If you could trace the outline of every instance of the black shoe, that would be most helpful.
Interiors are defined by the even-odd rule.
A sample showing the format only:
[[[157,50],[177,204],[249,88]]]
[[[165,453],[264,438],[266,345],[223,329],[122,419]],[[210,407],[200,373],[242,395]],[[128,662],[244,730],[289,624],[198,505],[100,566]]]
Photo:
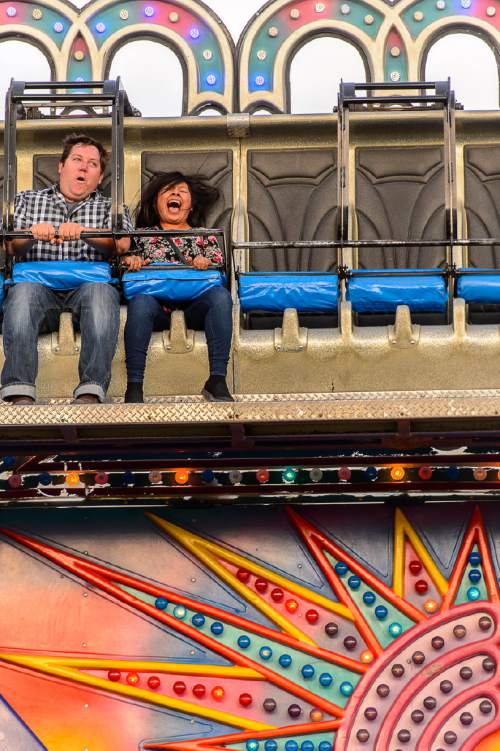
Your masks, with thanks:
[[[202,390],[202,395],[209,401],[234,402],[234,398],[230,393],[227,386],[226,381],[224,376],[216,375],[211,375],[205,384]]]
[[[144,403],[143,390],[143,382],[128,382],[124,400],[125,403]]]

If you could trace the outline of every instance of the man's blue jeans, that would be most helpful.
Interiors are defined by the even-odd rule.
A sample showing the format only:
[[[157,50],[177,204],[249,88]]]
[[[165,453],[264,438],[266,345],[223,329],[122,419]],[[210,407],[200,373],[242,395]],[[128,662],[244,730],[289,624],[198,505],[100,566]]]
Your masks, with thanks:
[[[228,290],[223,287],[214,287],[193,301],[180,306],[184,312],[187,327],[197,330],[205,330],[211,375],[226,375],[232,336],[232,301]],[[137,295],[129,302],[125,332],[125,343],[127,374],[128,381],[138,383],[143,381],[147,352],[153,330],[160,331],[169,327],[171,315],[164,311],[162,304],[152,295]]]
[[[37,343],[39,334],[58,331],[61,311],[68,310],[72,311],[74,324],[81,330],[81,347],[79,365],[80,382],[74,393],[75,397],[84,394],[94,394],[103,402],[110,381],[112,360],[115,352],[119,326],[119,293],[113,286],[103,283],[85,283],[66,294],[57,293],[42,284],[27,282],[17,284],[9,290],[5,307],[3,330],[3,344],[6,359],[1,378],[2,386],[1,395],[3,399],[18,396],[36,397],[35,382],[38,369]]]

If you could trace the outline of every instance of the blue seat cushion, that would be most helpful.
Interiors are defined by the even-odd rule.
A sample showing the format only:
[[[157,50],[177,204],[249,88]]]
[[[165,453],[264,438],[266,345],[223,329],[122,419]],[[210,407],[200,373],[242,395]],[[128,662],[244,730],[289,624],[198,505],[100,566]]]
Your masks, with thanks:
[[[447,306],[448,296],[446,281],[443,275],[437,269],[399,269],[389,276],[377,275],[371,270],[355,270],[348,279],[346,298],[351,301],[354,312],[361,313],[393,313],[399,305],[407,305],[412,312],[444,312]],[[412,275],[406,275],[410,271]]]
[[[75,261],[38,261],[34,262],[16,262],[13,267],[12,284],[25,282],[38,283],[57,291],[66,291],[76,288],[84,283],[91,282],[109,283],[113,281],[109,263],[105,262]]]
[[[458,278],[456,284],[456,296],[464,299],[467,303],[490,304],[500,304],[500,269],[494,274],[467,274],[461,275],[462,268],[457,271]]]
[[[239,274],[239,296],[241,308],[244,312],[256,311],[275,312],[282,312],[287,308],[294,308],[303,313],[331,313],[336,311],[338,303],[338,275],[333,272],[253,272]]]
[[[165,264],[151,264],[138,271],[125,273],[122,278],[123,287],[125,298],[129,300],[140,294],[151,295],[163,302],[170,303],[184,302],[196,299],[213,287],[225,285],[225,277],[219,269],[208,269],[204,271],[191,268],[184,268],[174,263],[166,269]]]

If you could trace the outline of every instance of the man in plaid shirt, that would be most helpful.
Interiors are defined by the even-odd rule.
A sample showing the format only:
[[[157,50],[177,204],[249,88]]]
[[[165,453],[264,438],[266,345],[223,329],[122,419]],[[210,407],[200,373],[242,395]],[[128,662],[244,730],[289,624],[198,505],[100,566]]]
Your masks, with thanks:
[[[84,283],[69,292],[57,292],[42,284],[22,281],[9,290],[5,307],[3,334],[5,362],[1,378],[1,397],[14,403],[23,404],[34,403],[36,398],[35,381],[38,367],[37,344],[39,333],[58,330],[60,313],[69,309],[81,333],[81,348],[79,366],[80,383],[74,391],[75,403],[95,403],[104,401],[111,375],[111,365],[116,346],[119,324],[119,294],[114,286],[104,283]],[[65,138],[59,166],[59,183],[47,189],[19,193],[16,197],[14,224],[16,229],[30,229],[33,238],[11,241],[9,249],[21,261],[108,261],[111,255],[127,253],[131,239],[95,238],[85,241],[80,239],[80,233],[89,229],[111,229],[111,201],[99,191],[108,155],[102,144],[87,136],[77,134]],[[133,230],[127,208],[124,214],[124,230]]]

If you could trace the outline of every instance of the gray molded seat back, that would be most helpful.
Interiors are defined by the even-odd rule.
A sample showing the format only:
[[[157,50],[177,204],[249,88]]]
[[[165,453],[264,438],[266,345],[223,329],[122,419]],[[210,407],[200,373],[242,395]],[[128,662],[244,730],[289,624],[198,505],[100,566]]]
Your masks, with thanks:
[[[380,239],[441,239],[446,237],[443,153],[439,147],[376,148],[362,147],[356,150],[356,212],[359,240]],[[442,266],[445,261],[445,247],[428,247],[398,248],[394,247],[359,250],[358,263],[360,268],[431,268]]]
[[[467,235],[471,238],[500,238],[500,146],[496,145],[471,145],[464,148],[465,176],[464,200],[467,223]],[[470,266],[488,268],[500,268],[500,247],[475,247],[468,248],[468,262]]]
[[[299,150],[249,150],[248,155],[248,212],[251,241],[280,240],[335,240],[337,231],[337,194],[336,155],[333,149],[303,149]],[[332,249],[278,249],[254,251],[251,256],[250,269],[257,271],[331,270],[337,267],[336,254]]]

